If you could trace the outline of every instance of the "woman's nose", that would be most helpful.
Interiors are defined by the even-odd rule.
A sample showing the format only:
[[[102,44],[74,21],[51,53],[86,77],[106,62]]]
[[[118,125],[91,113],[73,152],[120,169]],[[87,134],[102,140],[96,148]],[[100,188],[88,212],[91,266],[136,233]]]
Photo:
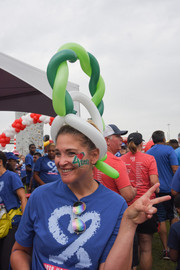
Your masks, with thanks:
[[[56,156],[55,159],[55,163],[61,166],[67,163],[67,158],[66,157],[61,155],[60,157]]]

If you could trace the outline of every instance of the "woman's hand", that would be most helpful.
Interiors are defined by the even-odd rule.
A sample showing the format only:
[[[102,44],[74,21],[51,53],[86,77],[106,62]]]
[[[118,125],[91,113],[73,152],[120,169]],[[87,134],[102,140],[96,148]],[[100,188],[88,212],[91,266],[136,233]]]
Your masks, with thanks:
[[[160,184],[158,183],[153,186],[141,197],[137,200],[130,206],[127,209],[124,214],[128,220],[129,220],[136,225],[142,223],[151,218],[153,214],[157,212],[157,209],[152,205],[155,205],[161,202],[166,201],[171,199],[171,196],[165,196],[157,198],[151,200],[150,198],[153,193],[158,189]]]

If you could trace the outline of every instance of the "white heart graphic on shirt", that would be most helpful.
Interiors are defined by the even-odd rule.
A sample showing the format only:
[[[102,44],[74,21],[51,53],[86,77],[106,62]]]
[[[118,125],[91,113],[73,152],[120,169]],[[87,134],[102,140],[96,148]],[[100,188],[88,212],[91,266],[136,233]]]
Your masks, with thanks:
[[[55,263],[62,264],[74,255],[75,255],[75,253],[78,258],[79,262],[77,265],[80,270],[80,268],[82,269],[86,266],[90,267],[92,264],[91,260],[88,254],[84,249],[83,247],[86,242],[95,234],[97,230],[100,226],[100,214],[94,211],[92,212],[88,212],[80,216],[81,219],[84,223],[90,220],[91,220],[91,223],[88,229],[80,236],[59,255],[51,255],[49,256],[49,260]],[[73,229],[72,228],[72,219],[74,218],[72,215],[72,207],[68,206],[65,206],[60,208],[56,208],[51,215],[49,219],[49,229],[52,234],[54,239],[59,243],[63,245],[67,244],[68,242],[68,237],[62,230],[59,226],[58,221],[63,215],[69,215],[71,218],[68,228],[69,233],[74,233]],[[86,263],[84,262],[84,258],[86,258]],[[80,253],[84,255],[80,257]]]

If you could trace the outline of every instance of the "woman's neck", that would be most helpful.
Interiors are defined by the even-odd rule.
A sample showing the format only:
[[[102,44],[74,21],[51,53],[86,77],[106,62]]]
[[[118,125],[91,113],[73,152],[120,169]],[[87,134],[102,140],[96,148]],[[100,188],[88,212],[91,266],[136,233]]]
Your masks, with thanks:
[[[75,194],[79,201],[82,198],[87,196],[90,195],[96,191],[99,185],[98,184],[94,179],[90,179],[88,183],[87,180],[84,184],[84,181],[83,181],[79,183],[79,182],[68,185],[68,186],[73,193]]]

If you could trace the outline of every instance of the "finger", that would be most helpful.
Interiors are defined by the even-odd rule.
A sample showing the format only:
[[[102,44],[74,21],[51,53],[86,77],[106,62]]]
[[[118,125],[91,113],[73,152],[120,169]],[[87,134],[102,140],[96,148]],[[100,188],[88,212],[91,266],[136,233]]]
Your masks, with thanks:
[[[167,196],[158,197],[154,199],[151,200],[151,202],[153,205],[156,204],[166,201],[171,199],[171,196],[167,195]]]
[[[150,198],[151,196],[160,185],[161,184],[157,183],[151,187],[142,197],[146,197]]]
[[[157,208],[152,206],[148,209],[147,208],[146,214],[148,215],[152,215],[156,213],[157,212]]]

